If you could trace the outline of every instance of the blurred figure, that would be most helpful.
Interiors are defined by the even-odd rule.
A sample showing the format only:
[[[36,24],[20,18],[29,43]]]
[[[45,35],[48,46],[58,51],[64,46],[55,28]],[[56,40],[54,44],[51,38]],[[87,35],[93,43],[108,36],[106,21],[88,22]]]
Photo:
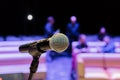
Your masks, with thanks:
[[[44,28],[45,32],[44,30],[45,36],[46,38],[51,37],[55,32],[54,24],[55,22],[54,18],[51,16],[50,15],[47,19],[47,22],[45,26],[45,30]]]
[[[103,46],[100,50],[99,48],[99,52],[108,53],[114,53],[115,51],[115,46],[113,42],[111,42],[111,40],[109,36],[105,36],[103,39],[104,43],[105,41],[105,46]]]
[[[70,17],[70,21],[67,25],[66,30],[66,35],[67,35],[69,39],[69,44],[70,42],[68,49],[66,50],[70,55],[72,53],[72,49],[71,45],[72,47],[71,43],[74,41],[76,41],[80,33],[79,32],[80,25],[77,21],[77,20],[76,16],[72,16]]]
[[[80,33],[79,32],[80,25],[77,21],[77,20],[76,16],[71,16],[70,19],[70,23],[67,24],[66,34],[71,42],[77,40],[78,37]]]
[[[105,36],[104,39],[103,39],[106,44],[103,48],[102,51],[102,52],[107,53],[114,53],[115,51],[115,45],[114,45],[112,41],[111,43],[111,40],[109,36]]]
[[[86,42],[86,35],[85,34],[81,34],[78,38],[78,42],[80,43],[76,46],[76,50],[75,48],[74,51],[76,53],[72,54],[72,67],[71,76],[72,80],[76,80],[76,76],[77,78],[76,73],[77,75],[75,68],[76,70],[76,55],[81,53],[85,53],[88,52],[88,46]]]
[[[45,29],[44,33],[46,38],[48,38],[52,36],[54,36],[52,35],[59,32],[59,30],[54,31],[56,30],[55,29],[54,25],[55,21],[53,16],[49,16],[47,19],[47,23],[45,24],[44,31]],[[51,61],[58,56],[57,52],[53,51],[48,51],[47,54],[47,61]]]
[[[106,29],[103,25],[100,29],[99,33],[98,34],[98,40],[103,41],[103,39],[107,34]]]
[[[79,53],[83,53],[88,52],[88,46],[86,42],[86,35],[85,34],[81,34],[79,37],[78,42],[79,40],[79,44],[75,47],[78,49],[79,49]]]

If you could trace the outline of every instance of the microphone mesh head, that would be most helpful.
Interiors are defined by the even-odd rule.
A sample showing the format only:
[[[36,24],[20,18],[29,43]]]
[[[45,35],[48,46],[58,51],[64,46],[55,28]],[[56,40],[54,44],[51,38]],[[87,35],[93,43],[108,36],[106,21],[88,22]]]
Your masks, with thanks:
[[[61,52],[65,51],[68,47],[69,45],[69,41],[66,35],[65,35],[61,33],[57,33],[53,35],[50,39],[50,45],[51,49],[57,52]]]

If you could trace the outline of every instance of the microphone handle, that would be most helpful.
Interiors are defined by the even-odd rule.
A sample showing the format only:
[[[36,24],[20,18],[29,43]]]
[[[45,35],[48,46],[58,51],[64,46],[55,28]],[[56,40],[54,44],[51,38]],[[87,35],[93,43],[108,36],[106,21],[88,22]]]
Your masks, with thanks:
[[[29,51],[29,55],[30,54],[33,56],[39,56],[41,54],[46,52],[46,51],[51,49],[49,45],[49,38],[47,39],[40,40],[36,42],[35,43],[30,45],[28,51]]]
[[[41,46],[39,44],[43,44],[41,43],[37,44],[39,43],[38,42],[34,42],[36,43],[30,45],[28,51],[30,55],[34,56],[38,56],[45,52],[47,51],[45,51],[40,48]]]
[[[28,53],[30,51],[28,51],[31,45],[38,43],[36,42],[32,42],[30,43],[24,44],[19,47],[19,51],[23,53]]]
[[[38,56],[43,53],[46,52],[46,51],[51,49],[49,45],[50,39],[50,38],[46,39],[40,40],[34,42],[25,44],[20,46],[19,49],[19,51],[24,53],[28,53],[33,56]]]

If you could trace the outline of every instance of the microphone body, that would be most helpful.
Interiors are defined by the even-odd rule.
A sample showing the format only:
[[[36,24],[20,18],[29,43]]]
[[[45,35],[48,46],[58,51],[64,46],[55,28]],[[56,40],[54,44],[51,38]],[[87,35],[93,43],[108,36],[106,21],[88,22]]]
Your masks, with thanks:
[[[69,45],[69,40],[68,39],[64,34],[60,33],[57,33],[55,34],[50,38],[45,39],[36,41],[31,43],[29,43],[22,45],[19,47],[19,51],[24,53],[25,52],[26,53],[27,51],[30,55],[34,56],[38,56],[43,53],[47,51],[48,50],[53,50],[57,52],[62,52],[66,50]]]
[[[48,39],[43,39],[45,40],[40,40],[30,43],[29,43],[22,45],[19,47],[19,51],[23,53],[27,53],[26,52],[31,54],[33,56],[39,56],[42,52],[43,54],[46,50],[50,50],[49,41]]]

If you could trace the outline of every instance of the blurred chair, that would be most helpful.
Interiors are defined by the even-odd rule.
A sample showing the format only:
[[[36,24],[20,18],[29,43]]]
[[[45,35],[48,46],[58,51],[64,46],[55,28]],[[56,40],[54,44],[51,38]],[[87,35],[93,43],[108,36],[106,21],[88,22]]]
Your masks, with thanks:
[[[107,69],[107,71],[111,79],[112,80],[120,80],[120,54],[104,54],[105,61],[105,65]]]
[[[120,53],[120,42],[116,41],[117,42],[114,42],[115,47],[115,51],[116,53]]]
[[[4,41],[4,39],[1,35],[0,37],[0,41]]]
[[[0,57],[0,74],[9,74],[22,73],[24,77],[24,80],[27,80],[28,79],[29,71],[30,73],[29,68],[32,60],[32,56],[26,53],[24,54],[13,54],[15,53],[8,55],[10,54],[1,54]],[[44,54],[43,56],[43,53],[39,59],[39,65],[37,71],[33,77],[33,80],[46,80],[46,71],[47,73],[46,66],[46,55]],[[17,80],[16,78],[15,80]]]
[[[81,71],[84,71],[84,76],[83,77],[85,78],[82,80],[109,80],[109,77],[104,68],[103,55],[104,54],[95,54],[83,53],[85,54],[80,54],[76,56],[77,65],[76,68],[79,73],[77,74],[78,76],[77,80],[81,80],[79,76],[82,74],[83,75],[83,72],[80,73],[79,69],[82,67],[83,67],[84,64],[84,70]],[[79,61],[82,59],[83,60],[83,64]]]
[[[28,39],[28,41],[35,40],[39,40],[45,38],[42,36],[35,35],[27,36],[23,35],[19,37],[21,37],[21,40],[27,41]]]
[[[78,75],[77,73],[78,77],[77,80],[81,80],[80,78],[81,74],[83,78],[84,77],[84,79],[82,80],[120,80],[120,54],[116,54],[112,53],[114,54],[104,53],[106,54],[101,53],[97,54],[98,53],[94,54],[96,53],[91,54],[87,53],[80,53],[82,54],[78,54],[76,57],[76,69],[78,73]],[[81,73],[80,69],[81,70],[80,68],[84,69],[84,71],[83,69]],[[82,63],[81,61],[82,59]],[[84,68],[83,67],[84,64]],[[84,72],[84,75],[83,74]]]
[[[112,40],[116,42],[120,41],[120,36],[117,36],[112,39]]]
[[[4,47],[0,46],[0,54],[13,53],[17,53],[15,54],[19,53],[18,46],[12,46]]]
[[[89,47],[101,47],[105,45],[105,42],[99,41],[88,41],[87,43]]]
[[[97,35],[87,35],[87,41],[98,41],[98,39]]]
[[[36,35],[32,36],[34,40],[39,40],[45,38],[42,36],[41,36]]]
[[[28,41],[34,40],[34,37],[32,36],[26,36],[24,35],[19,37],[21,37],[21,40]]]
[[[22,40],[18,37],[11,35],[7,36],[6,37],[6,41],[19,41]]]

